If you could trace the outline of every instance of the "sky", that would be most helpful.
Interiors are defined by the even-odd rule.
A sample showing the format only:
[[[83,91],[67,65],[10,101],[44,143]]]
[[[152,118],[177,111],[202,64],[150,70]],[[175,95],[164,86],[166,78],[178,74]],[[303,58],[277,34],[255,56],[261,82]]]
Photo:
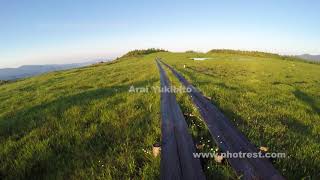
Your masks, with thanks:
[[[44,0],[0,0],[0,68],[13,67],[29,64],[54,64],[83,62],[95,59],[107,59],[117,57],[130,50],[146,48],[162,48],[172,51],[183,51],[187,50],[206,51],[219,48],[228,49],[255,50],[285,54],[301,54],[305,53],[320,54],[320,1],[314,0],[305,1],[285,0],[250,1],[242,0],[228,0],[224,1],[206,0]]]

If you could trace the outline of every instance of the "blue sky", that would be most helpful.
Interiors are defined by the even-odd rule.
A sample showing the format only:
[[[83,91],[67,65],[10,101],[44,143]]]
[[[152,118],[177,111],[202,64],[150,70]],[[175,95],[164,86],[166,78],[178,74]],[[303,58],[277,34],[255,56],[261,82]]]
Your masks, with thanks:
[[[0,0],[0,68],[7,67],[15,67],[25,64],[39,64],[70,63],[87,61],[91,59],[114,57],[133,49],[153,47],[167,49],[173,51],[195,50],[206,51],[215,48],[225,48],[249,50],[257,50],[287,54],[298,54],[305,53],[320,54],[320,1],[269,0],[265,1],[247,1],[235,0],[231,1],[195,0],[112,0]]]

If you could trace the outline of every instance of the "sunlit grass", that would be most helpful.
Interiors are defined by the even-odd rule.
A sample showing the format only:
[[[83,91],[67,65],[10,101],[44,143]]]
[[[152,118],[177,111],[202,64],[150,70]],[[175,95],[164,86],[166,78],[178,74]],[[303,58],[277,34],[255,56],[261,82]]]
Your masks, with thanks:
[[[249,55],[221,53],[174,53],[163,52],[142,56],[121,58],[115,62],[71,70],[56,72],[0,85],[0,179],[28,179],[32,178],[51,179],[148,179],[160,178],[160,158],[151,156],[152,144],[160,141],[160,93],[151,90],[146,93],[129,92],[130,87],[160,87],[158,70],[154,61],[155,57],[162,57],[168,64],[172,65],[216,104],[256,146],[268,146],[271,152],[286,152],[289,158],[272,160],[275,166],[287,179],[319,178],[320,151],[320,93],[320,65],[284,60],[279,57],[253,57]],[[184,113],[195,115],[185,117],[195,142],[204,142],[207,146],[201,151],[206,152],[215,147],[209,134],[197,111],[186,94],[177,94],[178,101]],[[210,178],[230,178],[235,176],[229,166],[217,164],[210,160],[203,162],[206,175]],[[191,57],[208,57],[212,59],[202,61],[192,61]],[[167,70],[174,85],[180,86],[179,82]]]
[[[303,178],[319,178],[320,160],[320,78],[320,66],[316,64],[310,64],[302,62],[283,60],[279,58],[269,57],[254,57],[243,55],[218,53],[208,54],[182,53],[174,54],[161,54],[165,62],[172,65],[207,96],[212,98],[212,102],[218,106],[255,145],[269,147],[271,152],[285,152],[288,157],[284,159],[274,159],[273,162],[278,170],[286,177],[290,179]],[[190,59],[192,57],[210,57],[210,60],[200,61],[194,61]]]
[[[152,179],[159,177],[160,159],[152,157],[151,152],[152,144],[160,140],[159,94],[151,92],[147,93],[129,93],[130,86],[154,86],[159,84],[158,70],[154,63],[152,58],[129,58],[119,60],[113,63],[96,65],[89,67],[60,72],[56,72],[0,86],[0,179],[5,178],[15,179],[19,178],[80,179],[115,178],[113,179],[146,178]]]

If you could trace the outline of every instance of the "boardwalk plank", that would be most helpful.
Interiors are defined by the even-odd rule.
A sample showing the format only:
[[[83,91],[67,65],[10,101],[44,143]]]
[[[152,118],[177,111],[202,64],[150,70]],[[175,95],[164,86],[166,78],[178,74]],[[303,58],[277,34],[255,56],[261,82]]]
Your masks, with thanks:
[[[188,132],[186,123],[182,112],[176,100],[174,93],[161,91],[161,99],[162,137],[161,167],[161,179],[175,179],[198,180],[205,179],[200,162],[200,160],[193,157],[193,153],[196,152],[193,141],[191,136]],[[160,74],[161,88],[171,88],[170,83],[168,78],[165,72],[158,61],[157,62]]]
[[[207,125],[210,132],[212,136],[216,143],[223,152],[238,153],[238,152],[247,153],[258,153],[257,149],[223,114],[219,109],[215,106],[197,89],[191,84],[180,74],[173,68],[165,63],[161,61],[164,65],[168,67],[179,80],[186,88],[191,88],[192,90],[189,94],[193,102],[198,109],[203,119]],[[273,166],[271,162],[267,159],[263,158],[233,158],[227,160],[239,176],[240,174],[243,179],[268,179],[280,180],[284,179],[279,173]]]

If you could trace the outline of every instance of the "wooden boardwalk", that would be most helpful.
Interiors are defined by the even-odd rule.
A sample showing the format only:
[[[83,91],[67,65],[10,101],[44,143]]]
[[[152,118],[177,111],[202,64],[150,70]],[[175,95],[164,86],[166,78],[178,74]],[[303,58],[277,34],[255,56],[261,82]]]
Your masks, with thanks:
[[[238,152],[247,153],[258,153],[258,149],[252,144],[249,141],[223,114],[220,110],[216,107],[198,90],[187,81],[183,76],[178,73],[175,69],[161,61],[164,65],[168,67],[184,86],[193,89],[189,94],[193,102],[198,109],[203,119],[207,125],[210,132],[212,136],[216,143],[223,152],[238,153]],[[280,174],[273,166],[271,162],[267,159],[263,158],[231,158],[227,160],[231,166],[242,179],[253,179],[280,180],[284,179]]]
[[[177,180],[181,179],[192,180],[200,180],[205,179],[200,162],[200,160],[193,157],[193,153],[196,152],[194,144],[191,136],[188,132],[186,122],[181,110],[176,100],[175,94],[170,92],[165,92],[161,91],[161,115],[162,121],[161,125],[162,135],[161,158],[161,168],[160,173],[161,179],[166,180]],[[161,88],[171,88],[170,83],[168,78],[165,72],[157,60],[157,63],[160,73]]]

